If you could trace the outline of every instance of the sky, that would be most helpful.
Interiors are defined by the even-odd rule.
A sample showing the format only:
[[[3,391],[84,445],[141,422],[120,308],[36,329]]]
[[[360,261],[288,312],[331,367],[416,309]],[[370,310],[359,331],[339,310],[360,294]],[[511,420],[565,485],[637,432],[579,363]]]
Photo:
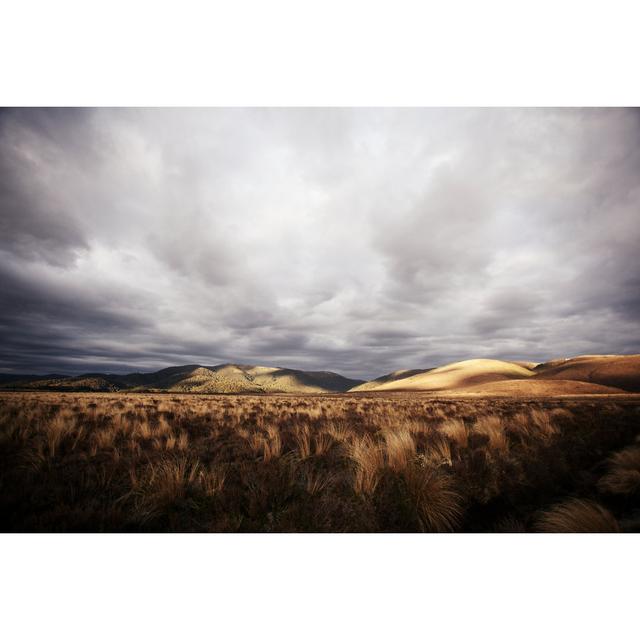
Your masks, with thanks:
[[[330,371],[367,379],[399,369],[427,368],[457,360],[480,357],[539,361],[582,354],[640,352],[640,111],[631,109],[252,109],[218,108],[210,109],[6,109],[0,111],[0,372],[58,373],[151,371],[168,365],[233,362]]]

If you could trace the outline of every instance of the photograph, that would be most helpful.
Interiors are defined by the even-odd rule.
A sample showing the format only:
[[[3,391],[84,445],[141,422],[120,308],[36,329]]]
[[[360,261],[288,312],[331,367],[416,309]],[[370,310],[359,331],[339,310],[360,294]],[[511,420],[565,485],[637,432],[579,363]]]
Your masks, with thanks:
[[[0,529],[12,533],[638,533],[640,528],[640,109],[619,107],[332,107],[88,108],[15,107],[0,112]]]
[[[163,640],[214,638],[225,640],[381,640],[431,637],[441,640],[623,639],[637,636],[640,515],[640,86],[638,76],[640,8],[631,0],[393,0],[109,0],[7,0],[0,11],[0,539],[2,636],[12,640]]]

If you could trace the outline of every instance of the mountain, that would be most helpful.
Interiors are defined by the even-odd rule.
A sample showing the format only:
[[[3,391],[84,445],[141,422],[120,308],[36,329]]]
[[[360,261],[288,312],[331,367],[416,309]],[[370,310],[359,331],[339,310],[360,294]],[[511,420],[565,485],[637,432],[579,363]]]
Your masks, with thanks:
[[[158,391],[212,393],[319,393],[344,392],[364,381],[351,379],[326,371],[303,371],[291,369],[249,365],[225,364],[208,367],[195,364],[167,368],[151,373],[136,373],[124,375],[93,373],[72,377],[47,377],[35,380],[17,376],[11,380],[0,380],[0,388],[69,391]]]
[[[504,361],[493,359],[474,359],[451,363],[434,369],[408,369],[398,370],[370,381],[350,379],[329,371],[306,371],[283,368],[225,363],[215,366],[189,365],[169,367],[152,373],[108,374],[95,372],[73,377],[53,374],[43,376],[0,374],[0,389],[54,390],[59,391],[161,391],[181,393],[321,393],[411,391],[519,396],[572,395],[640,392],[640,355],[587,355],[571,358],[553,360],[539,364],[527,361]]]
[[[534,375],[532,371],[515,363],[489,359],[473,359],[454,363],[433,369],[424,371],[405,377],[392,377],[396,374],[390,374],[391,378],[366,389],[374,391],[435,391],[450,390],[472,385],[503,380],[526,378]],[[362,387],[356,387],[350,391],[362,391]]]

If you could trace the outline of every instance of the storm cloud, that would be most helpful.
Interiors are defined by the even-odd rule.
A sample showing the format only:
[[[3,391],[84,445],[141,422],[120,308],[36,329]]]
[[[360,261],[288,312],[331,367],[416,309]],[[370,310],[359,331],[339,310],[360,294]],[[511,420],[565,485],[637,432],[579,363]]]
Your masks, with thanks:
[[[424,368],[471,356],[537,360],[588,353],[638,353],[640,344],[640,114],[631,109],[8,109],[0,112],[0,371],[37,373],[148,370],[174,364],[236,362],[330,370],[367,379],[400,368]]]

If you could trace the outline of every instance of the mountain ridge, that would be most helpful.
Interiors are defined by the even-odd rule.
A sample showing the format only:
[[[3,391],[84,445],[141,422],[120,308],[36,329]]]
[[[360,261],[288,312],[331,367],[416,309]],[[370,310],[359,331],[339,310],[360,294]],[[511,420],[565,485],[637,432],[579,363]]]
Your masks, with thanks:
[[[349,378],[330,371],[309,371],[260,365],[225,363],[209,366],[197,364],[171,366],[153,372],[120,374],[94,372],[73,376],[59,374],[25,375],[0,374],[0,390],[172,392],[179,393],[295,393],[302,394],[325,393],[413,392],[452,393],[465,392],[493,394],[512,393],[516,395],[565,394],[573,390],[577,393],[640,392],[640,354],[628,355],[587,355],[551,360],[541,363],[480,358],[460,361],[429,369],[401,369],[368,381]]]
[[[0,389],[53,390],[68,391],[164,391],[202,393],[320,393],[343,392],[365,381],[352,379],[330,371],[305,371],[295,369],[228,363],[212,366],[194,364],[174,366],[147,373],[114,374],[93,372],[71,377],[53,374],[45,376],[16,375],[4,374],[0,380]]]

